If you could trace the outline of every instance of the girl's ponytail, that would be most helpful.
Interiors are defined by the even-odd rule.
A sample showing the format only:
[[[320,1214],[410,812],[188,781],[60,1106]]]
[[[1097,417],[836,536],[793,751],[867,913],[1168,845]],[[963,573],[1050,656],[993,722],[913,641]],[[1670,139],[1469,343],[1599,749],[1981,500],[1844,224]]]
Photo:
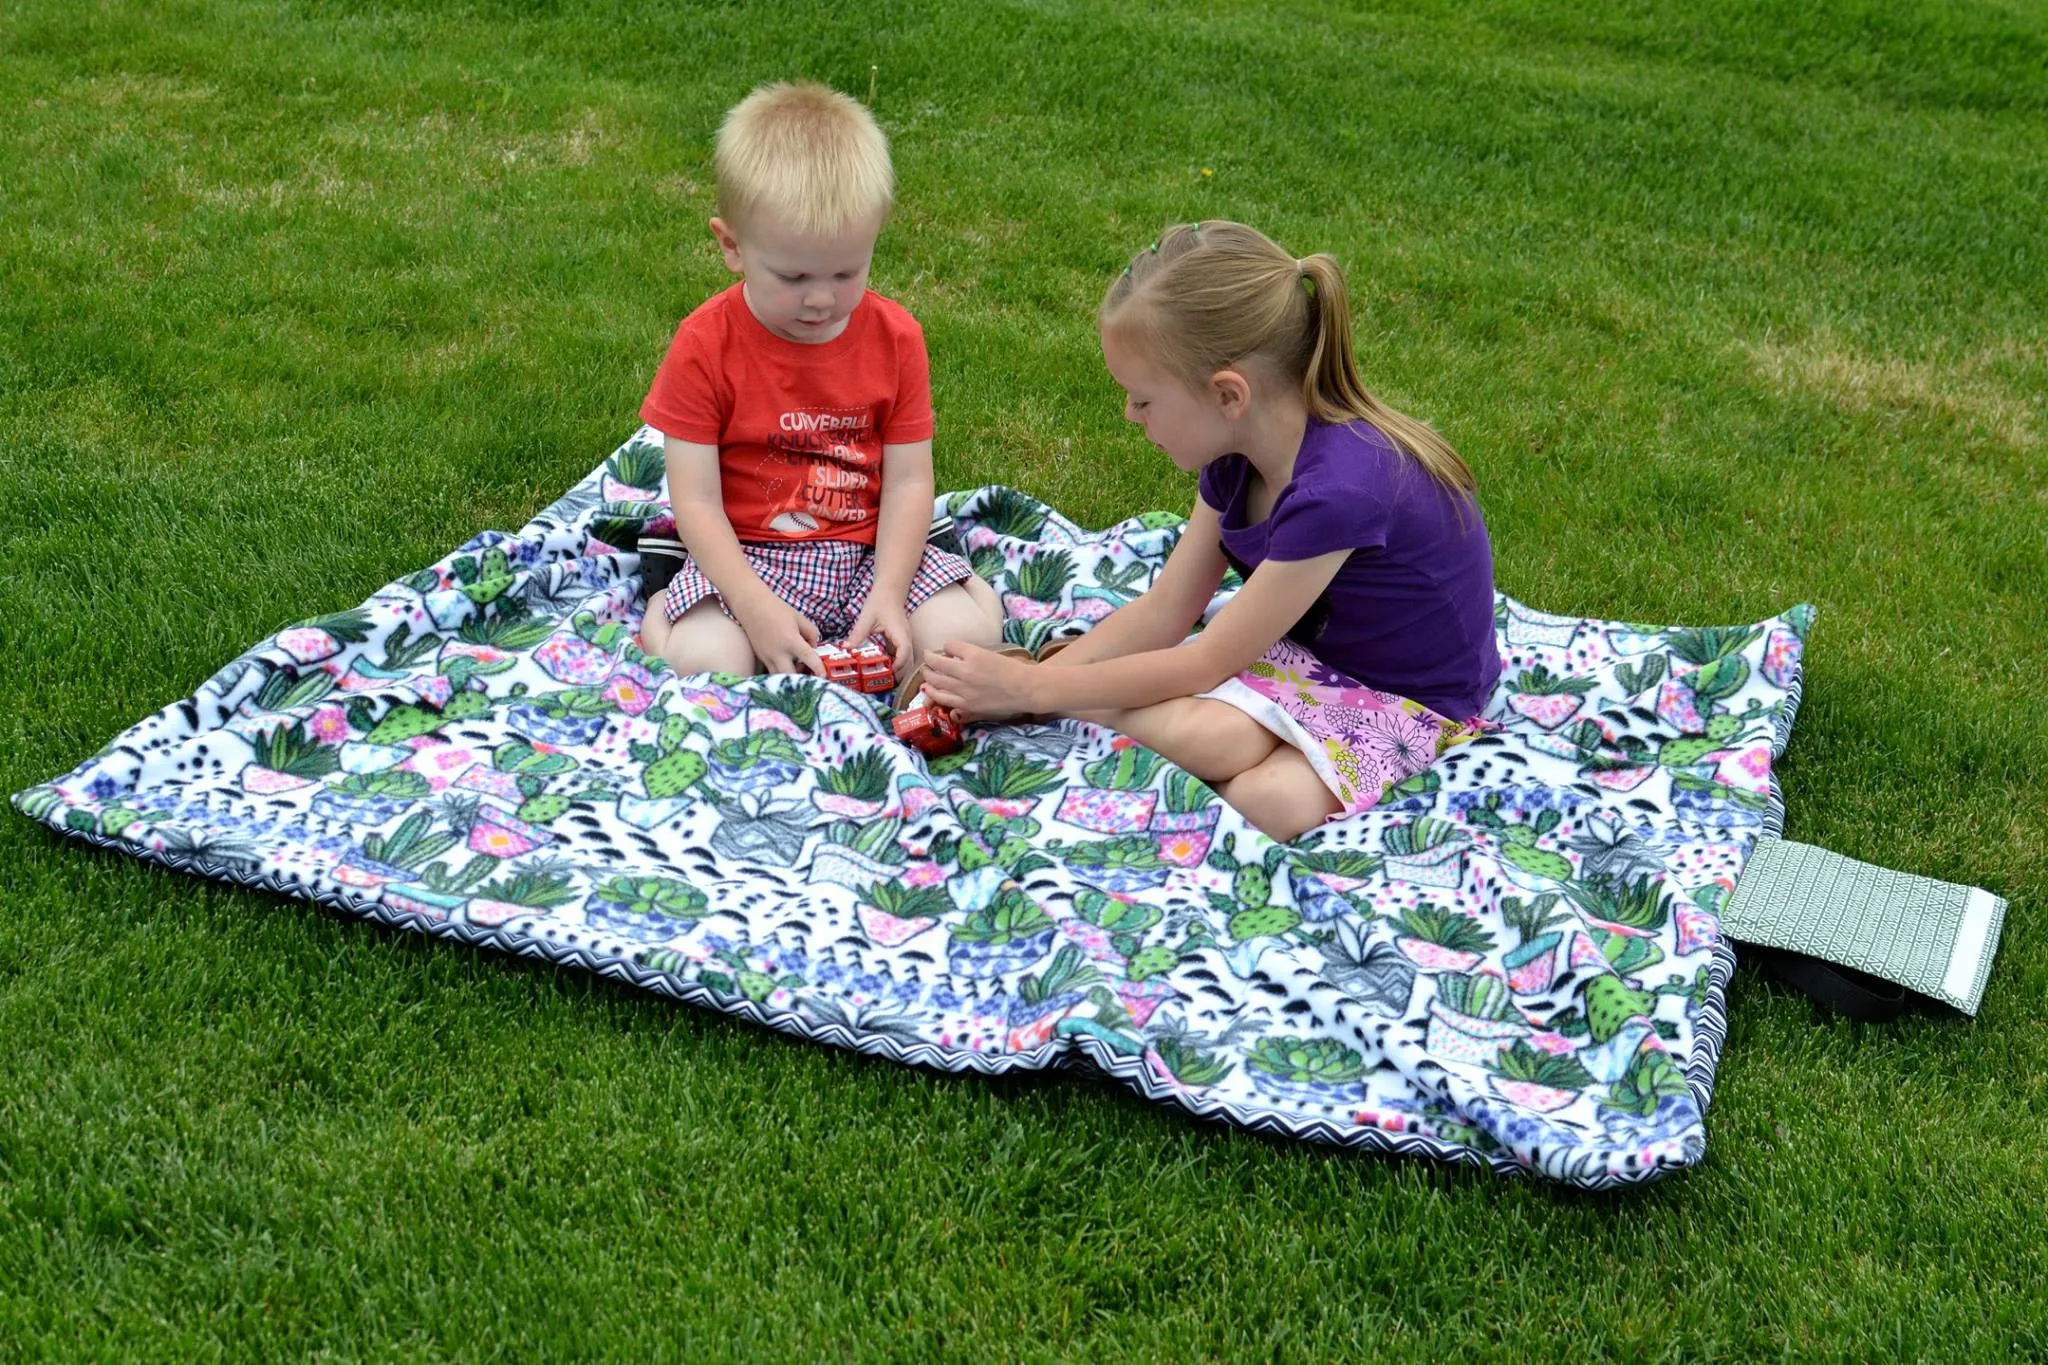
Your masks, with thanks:
[[[1444,438],[1429,425],[1384,405],[1365,388],[1357,367],[1346,284],[1341,268],[1332,256],[1320,252],[1302,259],[1298,265],[1310,292],[1312,346],[1302,380],[1304,398],[1310,414],[1318,420],[1335,423],[1364,419],[1417,460],[1438,482],[1465,495],[1476,496],[1476,481],[1469,467]]]
[[[1211,221],[1170,228],[1111,284],[1098,316],[1101,327],[1139,340],[1156,359],[1191,384],[1200,386],[1212,373],[1255,357],[1269,363],[1283,379],[1299,381],[1310,416],[1327,423],[1367,422],[1389,438],[1446,488],[1473,497],[1477,484],[1468,466],[1434,428],[1384,405],[1365,388],[1357,368],[1346,283],[1336,259],[1321,253],[1297,260],[1256,230],[1233,222]]]

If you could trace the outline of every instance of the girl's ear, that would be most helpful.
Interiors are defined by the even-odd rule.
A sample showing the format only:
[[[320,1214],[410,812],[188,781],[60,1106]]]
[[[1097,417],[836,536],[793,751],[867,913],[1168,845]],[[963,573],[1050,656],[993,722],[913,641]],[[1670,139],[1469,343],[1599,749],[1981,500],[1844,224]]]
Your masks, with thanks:
[[[1246,376],[1237,370],[1225,369],[1212,374],[1210,385],[1211,394],[1217,402],[1222,416],[1227,420],[1237,420],[1245,414],[1251,400],[1251,386]]]

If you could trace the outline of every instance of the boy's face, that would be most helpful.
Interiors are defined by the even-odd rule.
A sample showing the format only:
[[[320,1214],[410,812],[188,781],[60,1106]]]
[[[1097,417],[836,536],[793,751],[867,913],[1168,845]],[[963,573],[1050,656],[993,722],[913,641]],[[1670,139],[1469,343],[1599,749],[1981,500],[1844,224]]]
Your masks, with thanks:
[[[745,298],[754,316],[774,334],[799,343],[823,343],[839,337],[865,291],[872,256],[881,225],[880,218],[856,224],[834,235],[798,233],[765,212],[741,226],[716,217],[709,222],[729,268],[743,276]]]

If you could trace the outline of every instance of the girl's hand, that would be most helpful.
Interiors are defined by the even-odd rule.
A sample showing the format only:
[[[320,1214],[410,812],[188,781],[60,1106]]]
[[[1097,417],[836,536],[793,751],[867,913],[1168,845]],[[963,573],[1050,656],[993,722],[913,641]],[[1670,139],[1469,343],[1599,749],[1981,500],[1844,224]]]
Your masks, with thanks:
[[[959,712],[964,720],[994,720],[1042,711],[1035,694],[1034,665],[966,642],[953,641],[940,651],[926,652],[923,688],[929,700]]]
[[[822,676],[823,668],[815,648],[820,639],[819,629],[808,617],[778,600],[772,600],[750,614],[739,616],[739,622],[764,670],[769,673],[807,673]]]
[[[897,677],[902,677],[908,669],[912,656],[912,641],[907,614],[899,601],[892,606],[878,605],[875,594],[871,593],[844,641],[849,649],[864,644],[875,634],[883,635],[892,660],[892,668]]]

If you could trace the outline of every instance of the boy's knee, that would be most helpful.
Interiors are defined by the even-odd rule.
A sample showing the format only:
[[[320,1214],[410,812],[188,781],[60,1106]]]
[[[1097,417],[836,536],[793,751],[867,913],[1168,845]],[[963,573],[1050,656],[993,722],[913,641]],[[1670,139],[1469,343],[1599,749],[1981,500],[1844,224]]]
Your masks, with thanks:
[[[746,676],[757,672],[757,662],[745,632],[721,611],[716,601],[706,599],[669,626],[655,650],[678,674],[717,672]],[[643,628],[643,637],[652,642],[656,634]]]

